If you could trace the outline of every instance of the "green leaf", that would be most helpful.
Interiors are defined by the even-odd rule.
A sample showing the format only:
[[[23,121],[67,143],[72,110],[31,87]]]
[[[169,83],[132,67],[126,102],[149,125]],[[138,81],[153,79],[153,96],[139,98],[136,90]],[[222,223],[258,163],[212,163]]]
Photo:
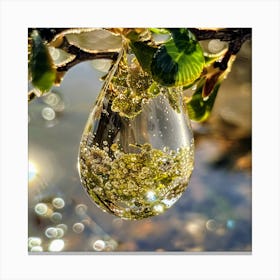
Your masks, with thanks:
[[[173,37],[168,41],[160,46],[154,56],[151,65],[151,70],[154,80],[165,86],[186,86],[194,82],[201,74],[205,64],[203,50],[193,34],[187,29],[169,29]]]
[[[209,117],[213,107],[220,85],[220,83],[216,84],[211,94],[207,99],[203,99],[202,94],[204,83],[200,83],[196,91],[191,98],[186,104],[186,108],[190,119],[198,122],[202,122],[206,120]]]
[[[157,49],[157,48],[149,46],[146,42],[136,41],[131,41],[130,44],[130,46],[135,55],[137,59],[144,71],[150,73],[150,68],[152,60],[153,57]]]
[[[43,93],[48,92],[54,83],[56,78],[56,70],[53,64],[53,62],[47,47],[44,43],[37,31],[33,31],[32,35],[31,33],[32,45],[31,54],[29,64],[29,71],[31,75],[31,81],[34,86]]]

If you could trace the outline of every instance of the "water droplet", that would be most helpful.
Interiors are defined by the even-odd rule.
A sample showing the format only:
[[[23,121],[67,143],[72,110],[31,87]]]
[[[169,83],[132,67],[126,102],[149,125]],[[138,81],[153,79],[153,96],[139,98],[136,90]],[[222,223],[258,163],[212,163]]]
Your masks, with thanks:
[[[187,113],[183,109],[181,99],[183,92],[182,87],[173,89],[161,87],[156,94],[149,91],[153,83],[152,78],[142,70],[135,59],[132,67],[124,54],[114,65],[112,69],[108,74],[94,107],[90,114],[82,136],[79,152],[79,172],[82,184],[93,201],[103,210],[125,219],[141,219],[160,214],[165,211],[178,200],[187,187],[193,168],[194,146],[192,130]],[[166,95],[172,92],[172,102]],[[106,110],[108,114],[102,114],[102,110]],[[168,204],[167,200],[173,202]]]
[[[57,197],[52,200],[52,204],[55,208],[60,209],[62,209],[65,205],[65,203],[63,199],[58,197]]]

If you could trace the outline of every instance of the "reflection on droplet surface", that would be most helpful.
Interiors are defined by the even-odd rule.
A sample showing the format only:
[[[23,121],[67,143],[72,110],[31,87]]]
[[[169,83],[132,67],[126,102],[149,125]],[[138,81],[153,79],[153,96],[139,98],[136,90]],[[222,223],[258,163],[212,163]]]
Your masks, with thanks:
[[[41,114],[44,119],[48,121],[54,120],[56,116],[56,115],[55,111],[51,108],[49,107],[45,107],[44,109],[43,107]]]
[[[154,192],[152,191],[148,191],[146,195],[147,196],[147,200],[149,201],[153,201],[156,200],[156,196]]]
[[[58,197],[57,197],[52,200],[52,204],[55,208],[60,209],[62,209],[65,205],[65,203],[63,199]]]
[[[36,204],[36,205],[34,209],[36,213],[37,214],[42,216],[46,214],[47,214],[48,210],[48,208],[47,204],[43,203],[40,203]]]
[[[164,209],[163,205],[159,204],[158,204],[153,207],[153,208],[156,213],[160,213],[164,211]]]
[[[54,252],[58,252],[63,250],[65,243],[64,245],[64,240],[60,239],[54,239],[56,240],[52,240],[48,248],[49,251]]]
[[[187,187],[193,169],[194,159],[194,141],[189,119],[183,107],[181,98],[183,93],[182,87],[174,88],[163,87],[155,83],[149,74],[143,71],[136,60],[132,59],[130,63],[124,54],[108,74],[95,106],[91,112],[85,127],[80,144],[78,168],[82,184],[94,202],[103,210],[125,219],[141,219],[163,213],[179,199]],[[172,203],[163,203],[167,201],[172,201]]]
[[[50,227],[46,229],[45,232],[46,237],[51,238],[56,238],[57,236],[57,229],[53,227]]]
[[[96,240],[93,244],[93,249],[96,251],[100,251],[104,250],[104,249],[106,245],[106,243],[102,240]]]
[[[83,223],[75,223],[72,228],[75,233],[79,233],[83,232],[85,227]]]

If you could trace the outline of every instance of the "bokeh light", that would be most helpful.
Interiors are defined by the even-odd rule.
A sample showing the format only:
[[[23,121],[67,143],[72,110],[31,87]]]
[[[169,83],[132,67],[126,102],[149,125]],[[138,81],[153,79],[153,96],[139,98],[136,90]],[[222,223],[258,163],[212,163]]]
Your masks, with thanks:
[[[43,107],[41,114],[44,119],[48,121],[54,120],[56,116],[56,115],[55,111],[51,108],[49,107],[45,107],[44,109]]]
[[[52,200],[52,204],[55,208],[60,209],[61,209],[65,206],[65,202],[62,198],[58,197],[57,197]]]
[[[65,245],[64,240],[62,239],[54,239],[56,240],[52,240],[49,245],[48,250],[51,252],[57,252],[62,251]]]
[[[57,229],[54,227],[50,227],[46,229],[45,232],[46,237],[51,238],[56,238],[57,236]]]
[[[43,203],[39,203],[35,205],[34,209],[36,213],[37,214],[41,216],[43,216],[47,214],[48,210],[49,209],[47,204]]]
[[[93,249],[96,251],[103,251],[106,245],[107,244],[103,241],[105,240],[96,240],[93,244]]]
[[[83,232],[85,227],[83,223],[75,223],[72,228],[75,233],[82,233]]]
[[[34,178],[36,178],[37,173],[37,169],[35,164],[31,161],[29,159],[28,166],[28,179],[30,183]]]

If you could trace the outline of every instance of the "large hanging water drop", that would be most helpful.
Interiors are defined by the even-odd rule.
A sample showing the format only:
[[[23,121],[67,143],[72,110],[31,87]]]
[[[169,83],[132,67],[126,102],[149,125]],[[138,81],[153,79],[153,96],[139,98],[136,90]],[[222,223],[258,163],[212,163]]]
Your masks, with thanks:
[[[135,57],[124,50],[108,74],[101,91],[87,121],[82,137],[79,152],[79,171],[82,184],[93,201],[103,210],[125,219],[142,219],[162,213],[172,206],[180,197],[187,187],[193,169],[194,159],[194,148],[192,131],[188,117],[183,108],[181,99],[182,95],[182,88],[170,88],[161,86],[154,81],[149,74],[143,71]]]

